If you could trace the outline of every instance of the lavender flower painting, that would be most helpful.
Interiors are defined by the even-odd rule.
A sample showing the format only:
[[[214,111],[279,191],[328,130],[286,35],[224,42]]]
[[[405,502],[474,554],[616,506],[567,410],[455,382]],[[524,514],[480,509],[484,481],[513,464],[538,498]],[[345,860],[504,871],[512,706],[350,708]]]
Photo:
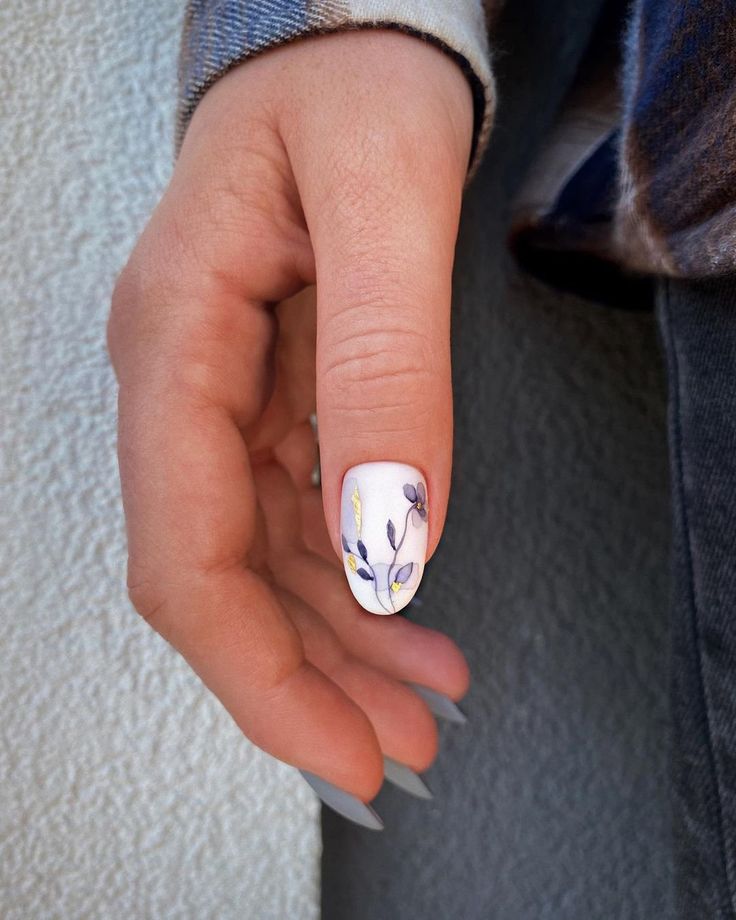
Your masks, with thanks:
[[[418,470],[404,464],[383,462],[365,464],[351,469],[344,478],[341,509],[341,541],[348,582],[357,600],[369,611],[381,614],[392,614],[404,608],[415,593],[423,572],[427,541],[428,508],[426,487]]]

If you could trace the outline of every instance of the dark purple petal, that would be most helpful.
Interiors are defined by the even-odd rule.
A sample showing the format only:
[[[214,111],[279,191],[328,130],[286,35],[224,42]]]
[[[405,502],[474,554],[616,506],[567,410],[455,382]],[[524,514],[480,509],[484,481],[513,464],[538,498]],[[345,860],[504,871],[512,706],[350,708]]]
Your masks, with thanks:
[[[403,584],[407,582],[411,575],[414,563],[410,562],[401,567],[395,574],[393,580],[399,584]]]
[[[361,540],[357,540],[357,548],[360,555],[365,562],[368,558],[367,550],[364,544]]]
[[[426,501],[426,492],[425,487],[423,482],[419,482],[416,487],[416,491],[418,499],[423,505]]]
[[[357,573],[362,579],[372,581],[373,577],[366,569],[362,568],[357,569]]]
[[[342,534],[341,533],[341,538],[342,546],[345,551],[346,552],[350,552],[350,548],[348,543],[344,535]]]
[[[404,494],[408,501],[415,503],[417,500],[417,492],[414,486],[410,484],[405,484],[403,487]]]
[[[390,518],[387,523],[387,534],[388,540],[391,546],[395,550],[396,548],[395,537],[396,533],[395,530],[395,526]]]

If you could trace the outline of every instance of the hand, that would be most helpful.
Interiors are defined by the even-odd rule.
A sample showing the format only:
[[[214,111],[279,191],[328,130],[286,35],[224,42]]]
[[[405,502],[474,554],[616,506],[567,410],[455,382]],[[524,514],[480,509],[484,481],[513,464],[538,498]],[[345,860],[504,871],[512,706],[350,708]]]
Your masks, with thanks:
[[[442,528],[451,472],[451,410],[449,335],[451,267],[472,128],[472,104],[465,78],[448,56],[413,37],[370,30],[308,39],[263,55],[226,75],[210,90],[195,112],[169,186],[118,281],[109,324],[109,348],[119,382],[119,456],[129,543],[129,592],[136,609],[184,656],[250,739],[272,755],[314,773],[367,802],[382,784],[382,753],[422,771],[436,754],[436,727],[430,712],[405,682],[421,683],[456,699],[468,689],[465,659],[448,638],[398,617],[377,617],[362,610],[351,595],[336,556],[340,553],[339,494],[344,470],[365,460],[400,460],[425,471],[431,509],[428,552],[434,551]],[[316,376],[324,519],[316,508],[319,492],[308,483],[315,445],[307,420],[314,406]],[[316,284],[317,314],[310,292]]]

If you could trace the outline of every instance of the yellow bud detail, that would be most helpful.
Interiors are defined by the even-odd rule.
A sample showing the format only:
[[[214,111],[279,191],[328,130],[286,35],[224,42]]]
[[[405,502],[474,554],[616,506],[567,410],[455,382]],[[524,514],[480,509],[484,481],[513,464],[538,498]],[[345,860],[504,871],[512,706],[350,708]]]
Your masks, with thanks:
[[[391,590],[395,593],[397,593],[401,588],[401,584],[395,581],[391,584]]]
[[[359,538],[361,536],[362,522],[362,510],[360,497],[357,485],[356,483],[351,498],[352,502],[357,533]]]
[[[348,565],[352,572],[357,572],[357,565],[355,557],[352,553],[347,556]]]

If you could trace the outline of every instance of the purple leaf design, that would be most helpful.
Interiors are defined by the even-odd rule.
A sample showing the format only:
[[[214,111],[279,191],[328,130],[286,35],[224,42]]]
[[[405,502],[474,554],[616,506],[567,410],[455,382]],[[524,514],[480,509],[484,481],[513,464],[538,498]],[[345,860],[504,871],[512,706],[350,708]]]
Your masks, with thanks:
[[[411,576],[414,564],[410,562],[401,567],[394,575],[394,581],[400,584],[406,583]]]
[[[357,569],[357,573],[361,578],[365,580],[372,581],[373,577],[366,569],[362,568]]]
[[[421,482],[419,482],[416,487],[416,491],[418,499],[418,501],[425,505],[426,502],[426,492],[424,484]]]
[[[417,496],[417,492],[414,486],[410,484],[405,484],[403,487],[404,494],[408,501],[414,503],[418,500]]]
[[[364,544],[361,540],[357,540],[357,548],[360,555],[364,561],[368,560],[367,550]]]
[[[387,523],[387,537],[392,549],[396,550],[396,546],[395,539],[396,534],[395,527],[391,519],[389,519]]]
[[[341,538],[342,546],[345,551],[349,553],[350,552],[350,548],[348,543],[344,535],[342,534],[341,533]]]

